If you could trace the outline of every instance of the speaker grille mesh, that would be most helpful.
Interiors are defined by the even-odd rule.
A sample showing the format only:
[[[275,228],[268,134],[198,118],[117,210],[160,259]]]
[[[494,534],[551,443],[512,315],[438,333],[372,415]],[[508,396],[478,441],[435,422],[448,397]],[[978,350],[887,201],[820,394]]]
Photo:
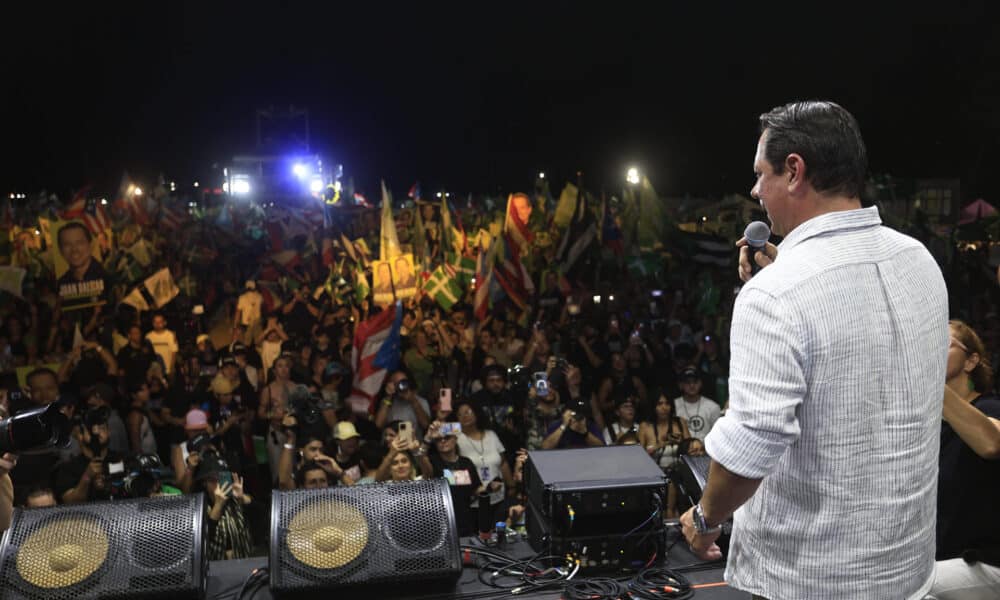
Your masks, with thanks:
[[[272,511],[271,588],[277,592],[356,584],[438,578],[456,575],[461,568],[454,514],[447,482],[443,480],[391,483],[274,493]]]
[[[175,496],[140,500],[130,500],[17,511],[12,526],[5,536],[0,563],[0,597],[4,600],[25,599],[66,600],[84,598],[137,598],[168,594],[174,599],[197,596],[203,581],[204,570],[199,563],[203,556],[201,549],[195,547],[195,530],[201,528],[203,504],[200,496]]]

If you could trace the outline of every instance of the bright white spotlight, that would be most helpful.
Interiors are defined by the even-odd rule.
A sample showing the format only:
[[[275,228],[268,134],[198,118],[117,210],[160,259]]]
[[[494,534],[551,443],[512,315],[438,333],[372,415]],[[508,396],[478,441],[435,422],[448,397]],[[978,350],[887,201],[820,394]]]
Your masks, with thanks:
[[[545,177],[545,173],[543,172],[539,172],[538,177],[540,179],[544,179]]]
[[[143,192],[143,191],[140,187],[136,186],[133,191],[133,195],[138,196],[142,196]]]
[[[100,200],[101,205],[107,205],[108,203],[107,199],[105,198],[101,198],[101,202]]]
[[[310,183],[310,191],[315,194],[321,193],[323,189],[323,183],[322,179],[318,178],[313,178]]]
[[[193,184],[193,185],[195,188],[199,187],[200,183],[197,181],[196,180]]]
[[[227,182],[223,182],[222,188],[224,193],[228,193],[229,191],[229,185],[228,180]]]
[[[293,167],[293,173],[296,177],[303,178],[308,174],[308,169],[306,165],[302,163],[296,163]]]
[[[634,167],[630,167],[627,172],[627,176],[626,178],[629,183],[635,185],[639,184],[640,180],[638,168]]]
[[[232,187],[234,194],[242,195],[249,194],[251,190],[250,182],[242,178],[234,181]]]

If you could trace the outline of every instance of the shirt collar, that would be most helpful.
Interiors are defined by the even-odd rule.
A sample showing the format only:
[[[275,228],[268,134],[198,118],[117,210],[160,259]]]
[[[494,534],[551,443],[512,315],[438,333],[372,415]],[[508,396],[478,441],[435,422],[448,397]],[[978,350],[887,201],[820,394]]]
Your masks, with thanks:
[[[871,227],[882,224],[876,205],[865,208],[825,213],[810,219],[801,224],[785,237],[778,247],[782,251],[790,250],[804,241],[815,236],[838,231]]]

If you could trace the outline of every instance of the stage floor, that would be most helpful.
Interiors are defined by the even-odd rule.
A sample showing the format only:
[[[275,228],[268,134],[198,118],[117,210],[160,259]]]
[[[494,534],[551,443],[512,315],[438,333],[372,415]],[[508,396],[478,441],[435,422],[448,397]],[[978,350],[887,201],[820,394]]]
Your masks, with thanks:
[[[668,552],[666,561],[659,561],[658,566],[679,570],[695,587],[694,598],[708,600],[749,600],[752,595],[728,587],[723,580],[724,565],[718,563],[704,564],[690,553],[678,530],[671,528],[667,536]],[[267,567],[267,557],[256,557],[251,559],[211,562],[206,600],[213,600],[221,597],[230,600],[253,569]],[[504,592],[486,586],[479,581],[477,568],[465,567],[459,580],[452,589],[442,589],[438,586],[426,590],[418,584],[407,584],[408,589],[398,593],[386,594],[384,589],[379,589],[378,598],[392,597],[401,599],[418,598],[422,600],[460,598],[468,594],[477,594],[495,591],[498,597]],[[517,598],[555,599],[560,597],[560,588],[555,588],[550,591],[519,594]],[[511,546],[510,553],[516,557],[530,556],[534,553],[526,543],[520,542]],[[244,599],[269,600],[272,596],[266,586]],[[463,537],[462,544],[478,545],[479,541]],[[345,594],[338,594],[338,598],[347,598]]]

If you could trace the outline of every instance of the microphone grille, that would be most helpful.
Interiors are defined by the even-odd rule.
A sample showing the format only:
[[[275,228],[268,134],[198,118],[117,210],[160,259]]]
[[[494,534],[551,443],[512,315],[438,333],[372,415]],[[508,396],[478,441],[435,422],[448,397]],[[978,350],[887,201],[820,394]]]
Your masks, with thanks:
[[[758,248],[763,247],[770,237],[771,233],[769,226],[765,223],[760,221],[755,221],[748,224],[744,233],[749,245]]]

